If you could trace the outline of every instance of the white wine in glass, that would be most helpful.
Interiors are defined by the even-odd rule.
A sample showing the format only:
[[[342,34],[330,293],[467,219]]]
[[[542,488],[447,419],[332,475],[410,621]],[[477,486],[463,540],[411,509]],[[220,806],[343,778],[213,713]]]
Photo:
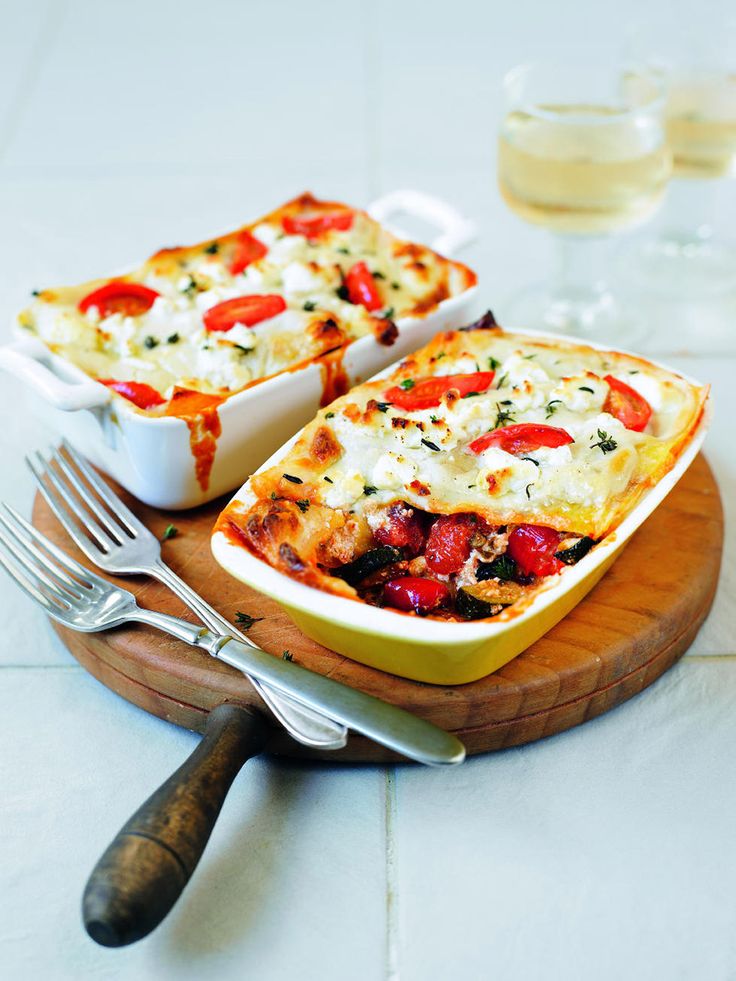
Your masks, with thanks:
[[[673,153],[675,177],[705,179],[736,176],[736,74],[712,77],[674,80],[671,86],[666,113],[666,129],[667,139]]]
[[[528,289],[509,304],[506,318],[519,324],[582,334],[630,338],[636,333],[634,317],[623,315],[594,263],[598,239],[645,222],[661,204],[671,172],[671,154],[664,137],[662,82],[650,74],[597,67],[530,65],[514,69],[503,82],[508,111],[500,127],[498,147],[498,182],[504,201],[520,218],[556,233],[557,275],[549,287]]]
[[[673,154],[675,172],[658,237],[646,243],[628,263],[631,278],[664,295],[693,299],[731,292],[736,282],[736,251],[730,230],[718,230],[717,195],[718,179],[736,177],[736,20],[727,21],[699,8],[664,24],[659,20],[631,30],[626,53],[631,62],[657,74],[668,91],[665,112],[667,140]]]

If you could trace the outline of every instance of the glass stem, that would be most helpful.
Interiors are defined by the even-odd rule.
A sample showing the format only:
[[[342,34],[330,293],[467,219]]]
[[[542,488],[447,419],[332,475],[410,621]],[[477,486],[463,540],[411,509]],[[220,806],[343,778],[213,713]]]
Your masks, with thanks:
[[[606,243],[604,238],[582,235],[571,235],[555,234],[554,266],[551,287],[553,303],[569,306],[576,306],[598,302],[607,291],[607,285],[603,278],[602,270],[604,266],[602,261]]]
[[[711,179],[682,178],[671,181],[662,220],[662,239],[680,247],[703,245],[713,238],[716,208],[716,181]]]

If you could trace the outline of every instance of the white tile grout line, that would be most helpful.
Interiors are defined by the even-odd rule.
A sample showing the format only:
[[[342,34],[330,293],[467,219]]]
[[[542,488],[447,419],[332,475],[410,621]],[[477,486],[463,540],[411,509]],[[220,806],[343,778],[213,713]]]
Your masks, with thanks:
[[[41,69],[54,42],[66,14],[67,0],[48,0],[39,31],[20,75],[16,94],[9,109],[0,137],[0,161],[4,158],[22,120],[25,111],[35,90],[40,74]]]
[[[399,910],[397,854],[396,837],[397,802],[396,785],[396,765],[388,765],[385,770],[385,861],[386,883],[386,928],[385,973],[386,981],[400,981],[399,961]]]

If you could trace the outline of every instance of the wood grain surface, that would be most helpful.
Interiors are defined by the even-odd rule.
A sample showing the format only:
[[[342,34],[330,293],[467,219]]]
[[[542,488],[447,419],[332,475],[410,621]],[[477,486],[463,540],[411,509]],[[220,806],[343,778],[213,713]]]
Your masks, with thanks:
[[[610,571],[578,607],[539,641],[503,668],[480,681],[456,687],[441,687],[399,678],[361,665],[322,647],[301,634],[276,603],[227,576],[210,554],[209,533],[224,499],[192,512],[165,513],[148,508],[121,492],[129,507],[160,537],[171,522],[179,533],[163,545],[164,560],[225,616],[232,619],[239,610],[263,619],[253,625],[248,635],[264,649],[279,657],[288,649],[296,663],[398,704],[458,735],[473,754],[525,743],[568,729],[610,709],[642,691],[672,665],[690,646],[713,601],[719,573],[723,538],[723,516],[718,486],[702,454],[659,508],[641,528]],[[141,625],[95,634],[80,634],[55,625],[64,643],[79,662],[102,683],[145,710],[187,728],[203,731],[208,711],[224,701],[256,706],[260,702],[249,682],[239,672],[167,636]],[[396,759],[393,754],[354,734],[339,753],[317,753],[293,743],[275,723],[268,736],[268,750],[286,755],[373,762]],[[163,586],[146,578],[128,577],[118,581],[137,595],[139,604],[194,620],[184,605]],[[41,498],[35,498],[33,524],[87,566]]]

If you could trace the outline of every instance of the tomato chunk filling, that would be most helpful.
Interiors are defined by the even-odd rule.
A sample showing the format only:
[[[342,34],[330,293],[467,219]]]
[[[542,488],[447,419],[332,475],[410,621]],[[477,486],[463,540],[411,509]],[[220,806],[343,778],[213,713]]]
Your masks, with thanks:
[[[443,619],[470,620],[494,616],[533,591],[540,581],[559,573],[585,556],[594,543],[591,539],[540,525],[522,524],[503,526],[492,525],[483,516],[471,513],[439,515],[427,513],[400,500],[374,510],[369,518],[373,542],[350,556],[350,561],[329,571],[348,581],[364,601],[406,613]]]

